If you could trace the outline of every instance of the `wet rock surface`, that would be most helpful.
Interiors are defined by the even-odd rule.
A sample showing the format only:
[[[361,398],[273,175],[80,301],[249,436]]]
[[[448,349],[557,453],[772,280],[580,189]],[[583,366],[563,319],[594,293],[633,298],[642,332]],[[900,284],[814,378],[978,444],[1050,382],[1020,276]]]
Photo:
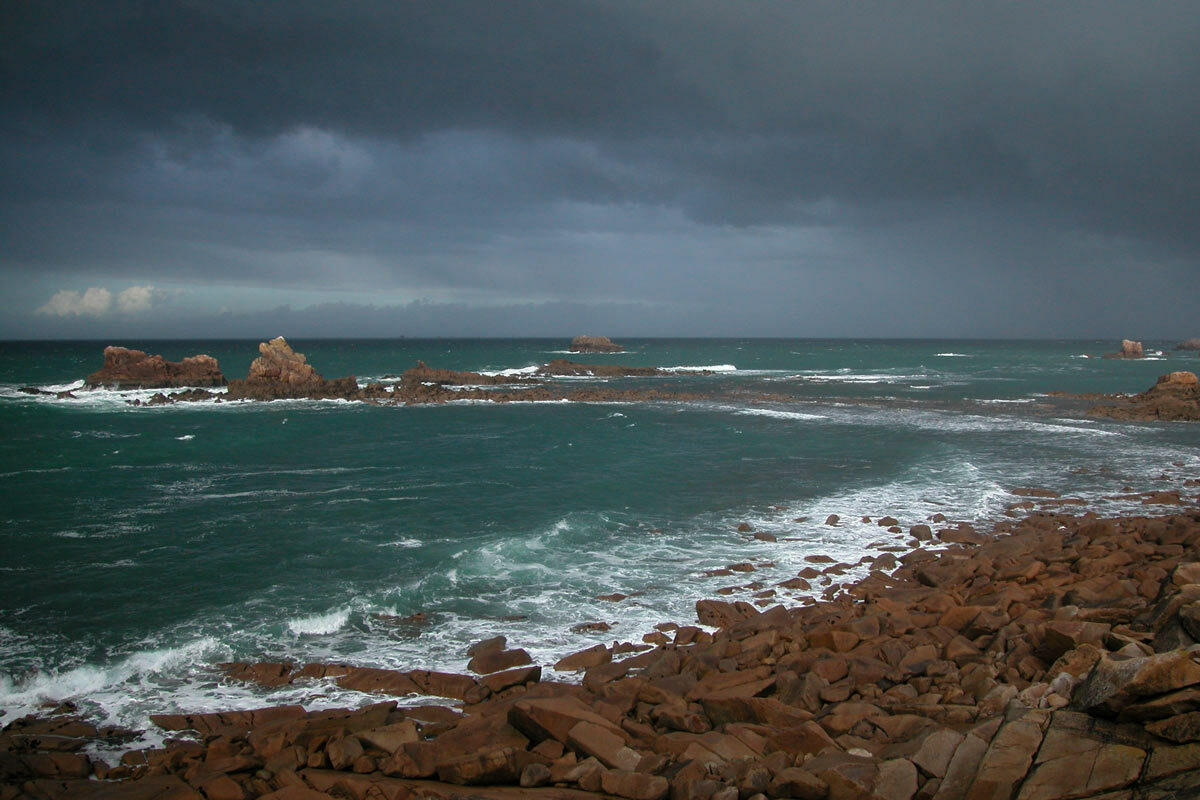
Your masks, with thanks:
[[[1195,372],[1177,371],[1161,376],[1154,385],[1144,392],[1135,395],[1111,397],[1116,403],[1097,405],[1088,411],[1088,415],[1127,421],[1200,421],[1200,388]]]
[[[292,399],[359,399],[360,393],[357,382],[352,376],[327,381],[307,362],[304,355],[293,350],[282,336],[259,344],[260,356],[252,362],[246,379],[230,381],[226,397],[230,400],[246,399],[259,400]]]
[[[219,665],[227,680],[274,687],[321,679],[380,696],[382,701],[357,709],[309,712],[298,706],[152,717],[156,726],[200,737],[169,739],[163,748],[129,752],[114,766],[86,756],[86,743],[108,734],[71,715],[15,720],[0,735],[0,797],[551,798],[944,798],[1050,800],[1189,797],[1200,793],[1200,649],[1195,622],[1200,604],[1200,513],[1193,506],[1167,516],[1110,518],[1040,510],[936,551],[915,550],[801,608],[702,599],[696,606],[701,627],[666,623],[645,638],[651,645],[594,645],[559,659],[552,673],[502,637],[477,642],[468,652],[475,675],[323,664],[235,663]],[[403,708],[396,700],[410,695],[443,699]]]
[[[167,361],[160,355],[151,355],[142,351],[116,346],[107,346],[104,351],[104,366],[87,377],[84,384],[90,388],[103,387],[117,389],[149,389],[191,387],[217,387],[226,385],[226,380],[220,370],[216,359],[204,354],[187,357],[178,362]]]

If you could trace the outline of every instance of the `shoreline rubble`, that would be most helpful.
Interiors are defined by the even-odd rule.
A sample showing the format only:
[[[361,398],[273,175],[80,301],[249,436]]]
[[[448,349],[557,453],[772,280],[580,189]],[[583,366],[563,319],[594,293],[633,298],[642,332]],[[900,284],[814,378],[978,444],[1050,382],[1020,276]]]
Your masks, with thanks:
[[[130,751],[113,767],[79,752],[90,738],[122,736],[67,715],[13,721],[0,734],[0,798],[343,798],[597,798],[712,800],[783,798],[914,800],[1013,798],[1020,800],[1132,800],[1192,796],[1200,787],[1200,516],[1195,497],[1153,491],[1134,496],[1149,506],[1173,505],[1171,515],[1104,517],[1062,504],[1054,491],[1014,489],[1014,500],[1044,506],[998,522],[986,533],[942,519],[908,528],[917,546],[864,558],[872,570],[864,578],[830,586],[805,606],[706,598],[696,603],[698,625],[663,623],[639,642],[592,646],[542,666],[500,637],[470,647],[472,675],[327,664],[220,664],[228,679],[273,687],[315,679],[381,695],[381,702],[355,709],[306,712],[299,706],[153,717],[164,730],[196,733],[159,749]],[[797,577],[838,576],[851,566],[815,555]],[[447,698],[458,702],[401,707],[387,696]],[[903,532],[898,520],[884,515],[876,523]],[[583,680],[555,680],[552,673],[568,671]]]

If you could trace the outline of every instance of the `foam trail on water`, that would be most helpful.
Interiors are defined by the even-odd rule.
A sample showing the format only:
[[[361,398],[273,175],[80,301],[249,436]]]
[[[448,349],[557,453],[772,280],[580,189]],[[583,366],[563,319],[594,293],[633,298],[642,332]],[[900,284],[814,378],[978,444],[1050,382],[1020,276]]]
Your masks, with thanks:
[[[710,372],[737,372],[738,368],[732,364],[717,364],[713,365],[684,365],[659,368],[665,372],[707,371]]]

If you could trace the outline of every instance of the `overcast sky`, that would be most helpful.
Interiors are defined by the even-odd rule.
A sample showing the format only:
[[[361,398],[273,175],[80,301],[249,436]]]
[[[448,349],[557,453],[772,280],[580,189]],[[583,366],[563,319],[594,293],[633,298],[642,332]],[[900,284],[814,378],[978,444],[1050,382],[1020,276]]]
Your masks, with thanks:
[[[1200,10],[1195,3],[1069,3],[531,2],[158,2],[7,0],[0,10],[0,338],[225,336],[620,335],[920,336],[1174,338],[1200,334]]]

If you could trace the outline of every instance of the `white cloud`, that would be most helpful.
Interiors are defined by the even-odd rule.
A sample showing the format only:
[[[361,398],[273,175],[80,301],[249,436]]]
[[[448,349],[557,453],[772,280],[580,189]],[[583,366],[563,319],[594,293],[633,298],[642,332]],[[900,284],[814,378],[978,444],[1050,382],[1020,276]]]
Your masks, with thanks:
[[[37,313],[62,317],[99,316],[105,315],[114,309],[121,313],[137,313],[149,310],[159,293],[152,285],[130,286],[115,295],[109,290],[101,287],[89,287],[81,293],[73,290],[63,290],[56,293],[42,306],[37,309]]]
[[[104,314],[112,307],[112,294],[109,290],[99,287],[91,287],[81,293],[71,290],[65,290],[55,293],[46,304],[37,309],[37,313],[41,313],[63,317],[68,316],[98,316]]]
[[[155,287],[147,286],[132,286],[118,293],[116,298],[118,310],[131,314],[148,310],[155,296]]]

